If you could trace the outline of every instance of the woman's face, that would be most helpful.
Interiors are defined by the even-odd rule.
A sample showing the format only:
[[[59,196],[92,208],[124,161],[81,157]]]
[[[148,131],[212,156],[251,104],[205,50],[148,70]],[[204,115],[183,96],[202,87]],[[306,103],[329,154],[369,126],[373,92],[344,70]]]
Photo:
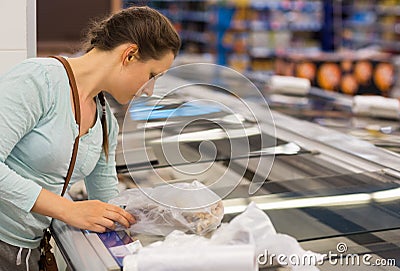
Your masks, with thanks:
[[[170,68],[174,59],[173,53],[169,52],[160,59],[159,60],[151,59],[143,61],[136,59],[132,61],[127,61],[122,66],[117,76],[112,83],[113,86],[111,91],[110,91],[115,100],[121,104],[128,104],[131,100],[144,94],[150,97],[153,93],[154,82],[158,75],[162,74]],[[146,83],[148,83],[146,87],[142,88]]]

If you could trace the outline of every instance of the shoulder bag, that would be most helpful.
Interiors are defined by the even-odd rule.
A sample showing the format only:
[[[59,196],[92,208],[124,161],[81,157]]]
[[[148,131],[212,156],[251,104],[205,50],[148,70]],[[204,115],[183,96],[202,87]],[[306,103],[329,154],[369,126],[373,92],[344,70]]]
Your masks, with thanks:
[[[46,228],[44,231],[44,235],[41,241],[40,246],[40,252],[41,254],[39,262],[39,271],[58,271],[57,264],[54,255],[51,250],[52,246],[50,245],[51,233],[50,229]],[[68,75],[69,81],[70,86],[72,90],[74,104],[75,114],[75,119],[80,129],[81,118],[80,109],[80,105],[76,82],[71,68],[69,64],[64,57],[57,56],[50,56],[60,61],[63,65]],[[78,150],[79,140],[79,134],[75,140],[71,159],[67,174],[65,180],[61,195],[62,197],[65,193],[72,175],[76,160]]]

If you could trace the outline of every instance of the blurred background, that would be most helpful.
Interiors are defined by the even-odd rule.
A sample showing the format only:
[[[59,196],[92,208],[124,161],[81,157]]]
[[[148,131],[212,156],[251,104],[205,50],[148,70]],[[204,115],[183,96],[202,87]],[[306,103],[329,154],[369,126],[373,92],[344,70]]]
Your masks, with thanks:
[[[180,0],[176,1],[164,0],[111,0],[63,1],[37,0],[37,55],[42,56],[59,53],[68,54],[79,54],[80,43],[90,20],[130,6],[147,5],[157,9],[169,18],[181,35],[183,43],[181,52],[175,64],[198,62],[209,62],[227,66],[244,73],[251,78],[257,78],[261,80],[271,74],[277,74],[308,78],[314,86],[352,95],[357,94],[376,94],[386,96],[398,96],[398,56],[400,52],[400,0],[281,0]],[[393,73],[393,77],[380,79],[379,83],[366,83],[379,63],[389,64],[379,67]],[[321,76],[327,71],[331,76]]]

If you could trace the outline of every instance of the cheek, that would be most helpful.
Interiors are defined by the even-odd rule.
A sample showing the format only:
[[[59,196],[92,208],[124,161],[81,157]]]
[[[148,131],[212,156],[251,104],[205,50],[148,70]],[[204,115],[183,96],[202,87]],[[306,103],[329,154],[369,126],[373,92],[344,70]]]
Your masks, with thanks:
[[[131,81],[130,90],[133,95],[141,95],[143,91],[143,87],[146,87],[148,84],[149,80],[148,75],[144,75],[146,76],[139,76],[133,79],[133,81]]]
[[[117,100],[119,103],[123,104],[127,103],[133,94],[132,93],[134,88],[133,88],[131,80],[130,79],[129,81],[127,77],[120,76],[122,77],[115,78],[113,83],[112,90],[112,95],[116,101]]]
[[[126,77],[122,79],[117,82],[118,87],[117,88],[117,93],[114,94],[119,97],[115,97],[120,103],[125,104],[130,102],[138,92],[141,88],[148,80],[148,78],[138,78],[138,76],[132,76],[130,77]]]
[[[135,92],[136,93],[146,84],[147,80],[142,79],[140,80],[134,80],[132,85],[131,90]]]

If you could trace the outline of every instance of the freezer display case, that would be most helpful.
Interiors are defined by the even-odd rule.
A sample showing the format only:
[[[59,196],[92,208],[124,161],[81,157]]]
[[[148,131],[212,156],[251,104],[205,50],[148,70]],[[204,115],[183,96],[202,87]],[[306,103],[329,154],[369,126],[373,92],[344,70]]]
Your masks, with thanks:
[[[148,187],[196,180],[206,185],[223,199],[224,213],[223,222],[228,222],[243,212],[249,203],[253,202],[269,216],[277,231],[294,237],[303,248],[321,253],[336,251],[338,244],[346,244],[346,253],[371,254],[374,259],[390,259],[391,266],[375,266],[373,270],[400,270],[400,157],[397,153],[378,147],[371,143],[333,129],[270,109],[266,98],[253,92],[255,87],[251,82],[239,80],[230,74],[212,72],[206,65],[168,73],[156,85],[153,97],[137,99],[128,106],[121,106],[110,100],[121,129],[116,157],[119,179],[129,187]],[[123,270],[122,261],[112,248],[121,244],[132,244],[133,249],[137,249],[135,241],[139,239],[144,246],[163,238],[158,236],[147,236],[115,232],[104,235],[79,230],[54,220],[53,231],[58,246],[71,270]],[[319,270],[356,270],[354,266],[333,265],[327,262],[320,266]],[[260,264],[260,270],[287,270],[281,266],[264,266]]]

